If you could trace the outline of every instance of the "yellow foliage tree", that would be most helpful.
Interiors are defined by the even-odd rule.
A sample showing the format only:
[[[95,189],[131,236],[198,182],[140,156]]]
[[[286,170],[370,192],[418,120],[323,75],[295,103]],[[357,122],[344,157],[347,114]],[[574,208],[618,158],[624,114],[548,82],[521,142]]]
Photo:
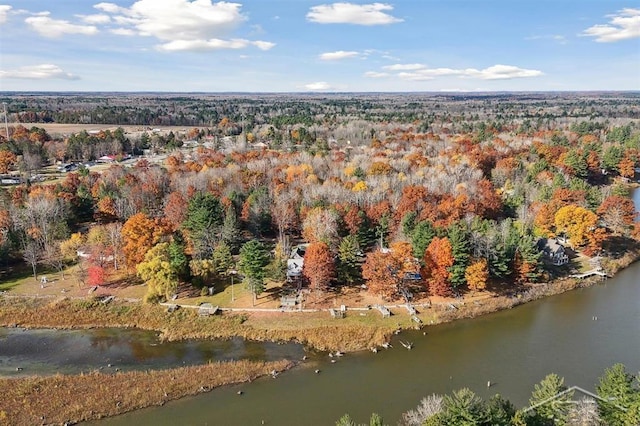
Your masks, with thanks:
[[[77,260],[78,256],[77,252],[79,248],[83,245],[85,241],[83,235],[80,233],[73,233],[68,240],[60,242],[60,250],[65,259],[73,261]]]
[[[465,277],[468,286],[470,290],[475,291],[480,291],[485,289],[486,287],[489,275],[487,260],[483,258],[477,260],[473,262],[466,268],[465,273]]]
[[[171,265],[169,247],[169,243],[161,243],[156,245],[147,251],[144,257],[144,261],[137,265],[136,270],[139,277],[146,282],[148,286],[147,293],[145,297],[146,301],[158,299],[164,297],[168,299],[177,290],[178,280],[177,273]]]
[[[359,181],[353,186],[352,191],[354,192],[358,192],[365,191],[368,189],[367,184],[363,181]]]
[[[596,214],[582,207],[574,205],[570,205],[560,208],[556,213],[554,219],[556,230],[556,234],[563,232],[570,238],[572,246],[577,247],[583,246],[588,240],[589,234],[594,232],[597,226],[598,219]]]

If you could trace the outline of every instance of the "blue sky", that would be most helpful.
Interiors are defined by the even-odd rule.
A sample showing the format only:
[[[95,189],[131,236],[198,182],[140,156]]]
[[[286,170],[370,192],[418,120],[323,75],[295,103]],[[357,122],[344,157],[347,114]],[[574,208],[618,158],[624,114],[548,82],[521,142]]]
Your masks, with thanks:
[[[0,91],[84,91],[263,92],[350,91],[359,92],[414,91],[505,91],[640,90],[640,6],[636,0],[419,0],[328,2],[321,0],[253,0],[221,2],[210,0],[136,0],[102,2],[79,0],[0,0]]]

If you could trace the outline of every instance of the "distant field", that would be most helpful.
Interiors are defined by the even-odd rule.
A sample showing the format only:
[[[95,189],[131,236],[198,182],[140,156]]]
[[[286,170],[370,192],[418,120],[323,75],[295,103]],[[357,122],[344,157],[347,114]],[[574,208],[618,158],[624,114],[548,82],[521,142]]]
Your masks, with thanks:
[[[187,131],[192,128],[196,128],[198,126],[155,126],[133,125],[121,125],[121,126],[109,124],[73,124],[51,123],[9,123],[9,126],[14,126],[21,125],[27,128],[36,127],[43,128],[51,135],[66,135],[79,132],[83,130],[92,131],[109,130],[113,131],[120,127],[124,129],[126,133],[133,133],[146,131],[150,131],[154,129],[160,129],[162,133],[171,131],[178,132]]]

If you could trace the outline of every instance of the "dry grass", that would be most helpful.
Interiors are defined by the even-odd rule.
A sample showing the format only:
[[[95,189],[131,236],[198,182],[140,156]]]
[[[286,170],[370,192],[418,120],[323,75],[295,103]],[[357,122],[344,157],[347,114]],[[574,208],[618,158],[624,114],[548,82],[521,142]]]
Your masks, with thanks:
[[[200,317],[195,310],[181,309],[169,314],[163,306],[115,301],[105,305],[95,299],[90,299],[6,297],[0,299],[0,326],[17,325],[30,328],[52,327],[57,328],[134,327],[161,332],[161,337],[168,340],[178,340],[188,338],[228,338],[236,336],[251,340],[268,341],[297,341],[321,350],[337,350],[350,351],[368,348],[383,342],[397,326],[396,321],[377,319],[370,312],[366,318],[357,316],[343,320],[332,320],[327,313],[295,313],[268,317],[263,314],[227,314],[210,317]]]
[[[216,363],[160,371],[130,372],[112,374],[94,373],[80,375],[15,378],[0,379],[0,393],[2,397],[2,405],[0,409],[0,424],[24,425],[72,423],[112,416],[149,406],[162,405],[168,401],[208,391],[219,386],[250,381],[267,374],[274,370],[280,371],[293,367],[290,361],[265,362],[235,361],[234,362]]]

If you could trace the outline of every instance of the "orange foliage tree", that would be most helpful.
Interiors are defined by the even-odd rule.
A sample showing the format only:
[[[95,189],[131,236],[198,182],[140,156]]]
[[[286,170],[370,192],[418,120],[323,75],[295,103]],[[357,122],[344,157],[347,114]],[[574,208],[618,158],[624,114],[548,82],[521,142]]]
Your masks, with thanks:
[[[135,268],[136,265],[142,262],[147,251],[160,241],[163,236],[167,234],[169,230],[166,225],[162,220],[149,218],[145,213],[137,213],[129,218],[123,226],[121,232],[123,243],[123,251],[127,265],[130,269]]]
[[[435,295],[446,297],[452,295],[452,289],[449,280],[449,268],[454,264],[454,259],[451,245],[447,237],[435,237],[431,242],[425,251],[423,276],[427,278],[430,292]]]
[[[16,155],[10,151],[2,150],[0,152],[0,173],[4,174],[9,172],[10,167],[16,163],[17,159]]]
[[[336,277],[336,269],[333,255],[328,245],[323,242],[317,242],[309,244],[305,254],[302,275],[309,280],[310,288],[319,293],[326,290],[330,284]]]
[[[375,295],[381,296],[387,300],[391,300],[397,293],[400,282],[400,278],[398,274],[402,267],[402,265],[397,256],[395,256],[389,251],[376,250],[367,254],[365,262],[362,268],[362,277],[366,280],[368,291]]]
[[[480,291],[485,289],[488,281],[489,275],[488,262],[484,257],[473,262],[466,268],[465,273],[465,277],[468,286],[470,290],[475,291]]]
[[[633,227],[636,216],[635,205],[631,199],[614,195],[606,198],[602,203],[597,210],[597,214],[599,215],[606,226],[608,228],[615,233],[621,235],[628,235],[629,230]]]

